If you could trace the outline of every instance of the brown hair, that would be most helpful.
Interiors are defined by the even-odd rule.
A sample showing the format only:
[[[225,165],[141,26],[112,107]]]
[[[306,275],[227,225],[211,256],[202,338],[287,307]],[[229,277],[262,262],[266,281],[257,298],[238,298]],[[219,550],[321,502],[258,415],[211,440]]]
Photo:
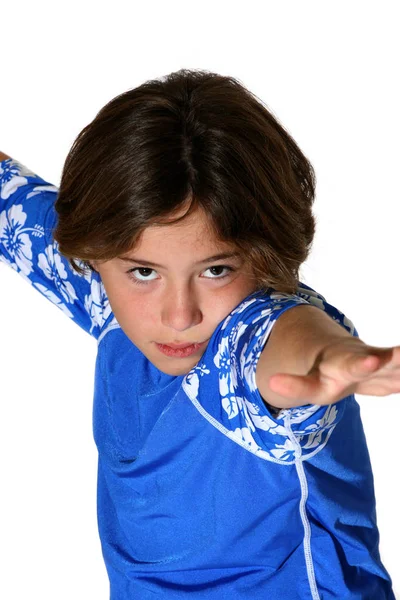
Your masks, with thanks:
[[[55,209],[58,214],[58,222],[53,234],[61,252],[79,274],[85,273],[78,260],[91,269],[88,261],[109,260],[132,250],[141,233],[150,225],[161,224],[189,201],[189,209],[181,218],[164,224],[179,221],[199,206],[209,216],[217,238],[236,247],[252,267],[258,287],[294,294],[297,287],[300,266],[308,256],[315,231],[315,219],[311,210],[315,194],[315,171],[290,135],[264,105],[236,79],[204,71],[183,69],[159,79],[151,80],[112,99],[78,135],[65,160]]]

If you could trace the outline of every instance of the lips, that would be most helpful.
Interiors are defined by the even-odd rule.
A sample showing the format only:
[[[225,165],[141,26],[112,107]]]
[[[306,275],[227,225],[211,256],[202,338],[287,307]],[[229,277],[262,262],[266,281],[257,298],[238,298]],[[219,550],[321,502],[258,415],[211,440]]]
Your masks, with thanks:
[[[161,345],[165,345],[173,349],[181,349],[189,347],[193,345],[199,345],[202,343],[193,342],[195,343],[171,344],[163,344]]]

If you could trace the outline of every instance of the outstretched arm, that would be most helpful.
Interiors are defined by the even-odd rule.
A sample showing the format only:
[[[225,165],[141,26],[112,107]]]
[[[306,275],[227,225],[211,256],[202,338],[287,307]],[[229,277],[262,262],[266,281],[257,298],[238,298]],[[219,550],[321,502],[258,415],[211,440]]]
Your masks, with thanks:
[[[327,405],[338,401],[354,393],[382,396],[400,392],[400,346],[385,348],[370,346],[358,338],[354,337],[330,317],[317,307],[302,305],[293,307],[282,314],[275,324],[258,362],[256,372],[256,382],[260,394],[266,402],[277,408],[290,408],[306,404]]]
[[[4,153],[0,153],[0,260],[22,275],[39,292],[88,333],[97,339],[111,312],[111,308],[101,282],[94,272],[81,275],[74,271],[67,258],[59,252],[58,243],[54,240],[53,233],[58,221],[58,216],[55,207],[59,191],[52,183],[31,171],[27,166]]]

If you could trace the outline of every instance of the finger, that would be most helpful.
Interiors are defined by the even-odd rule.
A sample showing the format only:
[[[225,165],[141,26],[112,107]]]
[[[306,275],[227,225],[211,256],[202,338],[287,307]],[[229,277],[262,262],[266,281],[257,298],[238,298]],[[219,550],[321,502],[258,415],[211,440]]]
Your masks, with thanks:
[[[371,355],[353,355],[345,357],[344,360],[340,358],[336,365],[332,361],[326,362],[322,362],[319,366],[319,375],[321,382],[328,382],[333,379],[339,384],[347,385],[369,377],[376,371],[378,371],[387,359],[384,357],[369,354]]]
[[[281,395],[292,399],[305,400],[311,402],[316,399],[321,390],[321,385],[318,379],[315,375],[311,375],[301,376],[285,374],[275,374],[269,378],[269,385],[272,391]]]
[[[369,355],[367,356],[355,357],[352,367],[352,371],[356,377],[359,375],[364,376],[368,376],[368,374],[380,368],[383,361],[381,357],[374,355]]]

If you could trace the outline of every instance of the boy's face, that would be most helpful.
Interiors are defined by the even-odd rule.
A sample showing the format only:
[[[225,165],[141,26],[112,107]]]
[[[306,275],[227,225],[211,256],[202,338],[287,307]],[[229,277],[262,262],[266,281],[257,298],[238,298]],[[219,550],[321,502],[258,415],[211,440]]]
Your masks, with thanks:
[[[103,262],[92,262],[92,266],[99,272],[114,314],[122,329],[128,337],[159,370],[170,375],[185,375],[197,364],[218,324],[248,295],[257,289],[251,269],[240,256],[222,259],[204,260],[221,253],[235,253],[235,248],[217,240],[208,225],[206,215],[197,208],[191,215],[179,223],[165,226],[150,226],[143,232],[135,249],[123,256],[135,260],[131,262],[117,258]],[[155,344],[190,344],[204,342],[195,353],[186,357],[166,356]],[[157,267],[147,265],[146,261],[157,263]],[[184,213],[179,211],[174,217]],[[230,271],[226,266],[235,270]]]

